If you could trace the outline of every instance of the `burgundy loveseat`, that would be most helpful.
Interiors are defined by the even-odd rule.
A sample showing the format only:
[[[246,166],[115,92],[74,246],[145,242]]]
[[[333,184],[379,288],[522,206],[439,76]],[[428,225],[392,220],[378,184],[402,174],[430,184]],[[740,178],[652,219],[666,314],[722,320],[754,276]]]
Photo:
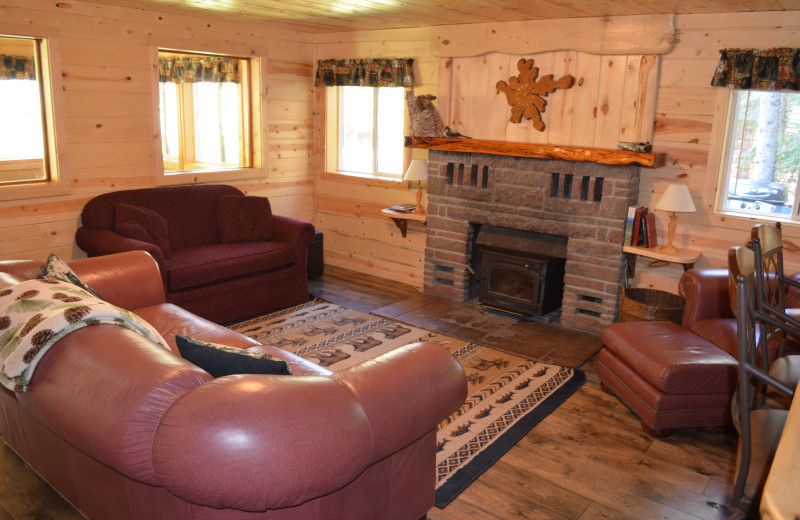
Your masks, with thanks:
[[[99,195],[88,202],[81,213],[82,225],[76,233],[76,244],[91,257],[133,250],[148,251],[156,261],[160,269],[167,301],[214,322],[221,323],[305,302],[308,298],[306,259],[308,247],[316,235],[313,226],[308,222],[271,214],[268,199],[261,197],[246,197],[235,187],[224,185],[193,185],[120,191]]]
[[[85,327],[62,338],[41,359],[25,393],[13,393],[0,385],[0,436],[40,475],[90,520],[419,520],[434,505],[436,426],[462,404],[468,392],[463,368],[445,348],[429,343],[412,344],[335,373],[277,348],[264,345],[166,302],[157,265],[148,254],[136,251],[69,262],[76,274],[110,303],[132,311],[155,328],[171,346],[172,353],[124,327],[104,324]],[[294,375],[232,375],[216,378],[179,356],[175,343],[176,334],[273,355],[288,362]],[[43,264],[31,261],[0,261],[0,284],[39,276]]]

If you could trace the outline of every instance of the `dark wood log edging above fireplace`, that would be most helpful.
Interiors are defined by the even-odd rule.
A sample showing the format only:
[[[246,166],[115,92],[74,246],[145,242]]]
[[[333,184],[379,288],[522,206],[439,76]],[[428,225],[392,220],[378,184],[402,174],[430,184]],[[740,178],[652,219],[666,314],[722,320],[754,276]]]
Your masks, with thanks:
[[[649,168],[659,168],[666,165],[666,153],[646,153],[583,147],[547,145],[498,141],[452,138],[405,136],[405,147],[412,148],[423,148],[442,151],[474,153],[543,159],[554,159],[583,162],[589,162],[608,165],[634,165]]]

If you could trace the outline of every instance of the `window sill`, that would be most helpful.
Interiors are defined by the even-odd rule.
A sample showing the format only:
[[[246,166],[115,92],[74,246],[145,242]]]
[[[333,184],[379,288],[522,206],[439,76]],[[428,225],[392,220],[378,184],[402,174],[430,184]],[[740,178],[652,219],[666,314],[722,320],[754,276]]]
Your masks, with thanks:
[[[395,189],[407,190],[410,185],[410,181],[404,181],[398,178],[382,177],[345,172],[322,172],[319,179],[332,181],[353,183],[366,186],[371,186]]]
[[[162,172],[156,176],[156,184],[160,186],[196,183],[221,182],[227,182],[240,180],[263,179],[268,175],[264,169],[256,168],[234,168],[232,169],[221,169],[217,170],[209,169],[180,172],[172,173]]]

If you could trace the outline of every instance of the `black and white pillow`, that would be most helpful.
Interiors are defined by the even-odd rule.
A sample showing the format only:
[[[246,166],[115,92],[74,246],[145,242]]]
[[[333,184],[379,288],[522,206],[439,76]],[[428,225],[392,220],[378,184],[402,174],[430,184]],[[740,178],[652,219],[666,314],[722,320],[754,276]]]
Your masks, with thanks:
[[[176,334],[176,343],[181,356],[188,361],[196,365],[215,377],[237,374],[258,374],[291,375],[291,370],[286,361],[276,359],[268,354],[241,349],[204,341]]]

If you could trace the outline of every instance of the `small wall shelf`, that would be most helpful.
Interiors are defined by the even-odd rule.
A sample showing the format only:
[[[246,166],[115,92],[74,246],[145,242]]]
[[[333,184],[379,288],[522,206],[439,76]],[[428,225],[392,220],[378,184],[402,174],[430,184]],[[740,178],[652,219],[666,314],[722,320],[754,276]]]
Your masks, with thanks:
[[[560,146],[471,139],[410,136],[405,136],[405,146],[411,148],[423,148],[444,151],[524,157],[598,163],[608,165],[636,165],[647,168],[659,168],[666,165],[666,153],[645,153],[617,150],[567,146]]]
[[[651,265],[661,262],[682,264],[684,271],[686,271],[693,268],[695,263],[702,257],[702,252],[698,251],[683,249],[678,250],[678,252],[673,254],[660,252],[658,248],[645,248],[633,246],[623,246],[623,251],[626,257],[628,266],[628,278],[633,278],[635,274],[636,260],[639,256],[645,257],[654,260]]]
[[[392,210],[388,208],[382,209],[382,214],[391,218],[400,230],[403,238],[405,238],[407,234],[407,225],[409,220],[418,221],[425,224],[427,219],[427,214],[425,213],[401,212]]]

